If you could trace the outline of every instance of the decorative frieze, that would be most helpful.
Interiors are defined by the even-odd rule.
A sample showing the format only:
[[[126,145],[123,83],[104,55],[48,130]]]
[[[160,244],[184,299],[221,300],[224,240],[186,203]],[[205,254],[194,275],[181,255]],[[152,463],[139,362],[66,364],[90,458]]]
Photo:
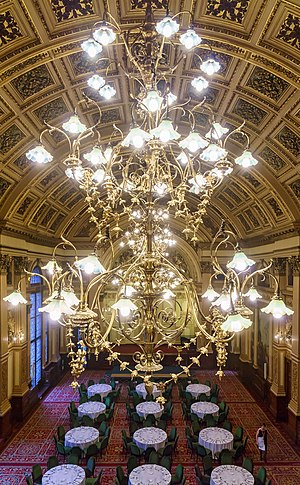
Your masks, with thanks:
[[[277,36],[278,39],[282,40],[300,50],[300,21],[299,16],[294,15],[289,13],[284,22]]]
[[[54,84],[54,81],[48,69],[45,65],[42,65],[29,71],[18,77],[12,81],[12,84],[16,90],[17,90],[21,97],[25,99]]]
[[[11,126],[11,127],[7,129],[4,133],[0,135],[0,153],[3,155],[10,151],[13,148],[23,139],[25,138],[25,135],[18,126],[14,125]]]
[[[290,85],[290,84],[281,78],[266,70],[259,67],[255,67],[249,79],[248,80],[247,85],[266,96],[276,101],[280,98]]]
[[[26,269],[28,268],[29,261],[27,257],[18,256],[14,256],[13,259],[14,265],[14,269],[16,273],[21,273]]]
[[[215,0],[208,0],[207,4],[206,15],[211,15],[220,18],[233,21],[237,23],[242,24],[245,16],[247,12],[250,0],[233,1]]]
[[[0,47],[22,36],[22,34],[16,21],[10,11],[9,10],[0,14]]]
[[[279,257],[280,258],[273,258],[273,265],[275,272],[276,273],[280,275],[278,276],[284,276],[286,275],[287,263],[287,258],[283,258]]]
[[[0,254],[0,271],[3,272],[7,272],[11,263],[12,259],[11,256],[3,254]]]
[[[300,274],[300,256],[293,256],[288,258],[288,261],[291,268],[294,276],[299,276]]]
[[[295,133],[287,127],[284,127],[278,134],[276,138],[283,146],[295,156],[299,156],[300,150],[300,137]]]
[[[200,267],[201,273],[206,273],[210,274],[212,271],[212,265],[210,261],[202,261],[198,264],[200,264]]]
[[[59,23],[66,20],[73,19],[83,16],[94,14],[93,5],[93,0],[78,0],[74,1],[66,0],[51,0],[51,7],[55,14],[57,22]]]
[[[232,112],[237,115],[246,120],[256,125],[259,125],[267,115],[267,112],[263,110],[257,106],[245,100],[240,98],[236,103],[233,108]]]

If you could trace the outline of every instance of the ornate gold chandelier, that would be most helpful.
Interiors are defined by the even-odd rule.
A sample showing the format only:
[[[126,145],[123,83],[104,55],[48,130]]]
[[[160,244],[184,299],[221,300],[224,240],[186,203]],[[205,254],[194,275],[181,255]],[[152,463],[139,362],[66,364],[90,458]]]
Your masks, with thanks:
[[[211,246],[212,277],[210,286],[203,295],[213,302],[209,316],[204,316],[194,284],[168,257],[175,240],[170,228],[170,219],[180,219],[185,226],[182,232],[192,244],[198,240],[197,234],[213,192],[231,172],[234,165],[227,152],[227,141],[237,131],[245,137],[245,150],[233,162],[246,167],[257,164],[249,149],[249,137],[242,131],[243,125],[231,132],[219,123],[204,100],[194,106],[190,99],[183,103],[177,103],[177,97],[172,91],[172,76],[180,63],[193,53],[199,61],[199,76],[191,81],[192,88],[198,92],[205,91],[208,85],[207,79],[221,68],[207,45],[208,58],[204,61],[196,52],[202,40],[191,26],[180,34],[177,19],[190,12],[181,12],[171,17],[168,10],[164,19],[156,24],[151,0],[148,0],[143,24],[127,30],[105,10],[102,22],[94,24],[91,37],[82,44],[83,51],[95,58],[106,48],[106,76],[112,63],[127,76],[131,102],[132,125],[126,135],[115,125],[108,141],[102,142],[100,134],[101,111],[97,103],[88,98],[82,101],[98,110],[98,121],[89,128],[79,118],[77,111],[60,127],[47,125],[40,138],[40,144],[27,153],[28,159],[41,164],[50,162],[53,158],[43,145],[44,134],[60,133],[68,143],[69,152],[64,161],[66,175],[76,181],[84,194],[90,221],[98,229],[94,251],[84,259],[79,258],[75,246],[63,237],[53,252],[53,258],[43,269],[49,271],[49,277],[42,275],[50,293],[40,310],[66,327],[67,342],[74,387],[85,366],[87,350],[97,356],[106,351],[110,363],[117,362],[122,370],[128,370],[132,378],[141,376],[149,387],[153,374],[163,368],[163,345],[177,350],[178,373],[172,373],[167,381],[176,381],[181,374],[189,374],[191,365],[200,365],[200,357],[207,353],[211,343],[216,347],[218,375],[222,375],[227,356],[226,348],[234,333],[250,326],[252,312],[244,303],[246,296],[253,300],[260,297],[254,287],[255,278],[269,275],[275,282],[275,294],[270,304],[263,310],[277,317],[291,313],[280,297],[277,279],[269,272],[271,263],[252,271],[253,262],[240,250],[236,237],[222,225]],[[108,101],[116,91],[108,80],[95,73],[87,83]],[[118,346],[128,341],[138,348],[133,355],[133,364],[122,359]],[[187,365],[183,365],[183,354],[202,335],[206,343],[198,349]],[[233,249],[234,257],[225,268],[219,263],[218,252],[223,245]],[[122,44],[126,59],[124,65],[110,58],[111,44]],[[195,113],[204,112],[209,115],[209,125],[203,134],[197,131]],[[72,250],[74,256],[63,270],[57,256],[60,248]],[[182,346],[179,338],[192,320],[196,329],[195,335]],[[109,267],[104,267],[97,254],[109,244],[111,248],[111,261]],[[174,121],[178,115],[189,121],[189,133],[181,134]],[[27,303],[18,289],[5,299],[13,304]],[[174,50],[174,66],[167,66],[164,62],[166,47]],[[223,288],[221,295],[215,292],[211,283],[222,276]],[[126,256],[116,261],[115,250],[118,241]],[[79,337],[74,337],[77,328]]]

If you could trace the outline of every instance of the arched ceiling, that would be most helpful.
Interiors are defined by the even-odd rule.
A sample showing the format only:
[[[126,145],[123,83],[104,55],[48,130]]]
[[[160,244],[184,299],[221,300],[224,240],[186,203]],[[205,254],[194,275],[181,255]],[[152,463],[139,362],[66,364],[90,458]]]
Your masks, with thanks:
[[[170,0],[170,12],[188,9],[194,12],[195,24],[203,38],[209,42],[221,65],[221,71],[214,77],[206,94],[209,104],[218,117],[230,127],[238,127],[244,119],[253,154],[260,163],[250,170],[235,168],[233,173],[216,193],[204,221],[203,241],[208,240],[222,218],[228,219],[242,237],[251,244],[299,233],[300,227],[300,90],[300,0],[245,0],[236,2],[221,0]],[[61,161],[67,147],[57,138],[48,138],[48,147],[55,155],[55,162],[46,166],[35,166],[26,159],[25,152],[35,144],[43,128],[43,120],[59,125],[66,119],[86,90],[86,80],[94,70],[94,65],[81,50],[80,45],[89,35],[93,23],[102,18],[103,7],[100,1],[84,0],[23,0],[7,0],[0,4],[0,216],[1,231],[45,242],[58,237],[63,233],[72,238],[84,240],[90,232],[83,198],[74,183],[65,177]],[[101,101],[102,112],[101,129],[104,137],[109,135],[113,122],[125,129],[131,123],[127,80],[113,66],[109,73],[118,95],[108,102]],[[110,12],[122,23],[130,27],[143,18],[144,0],[109,0]],[[192,55],[187,57],[174,76],[173,89],[183,100],[192,94],[194,104],[198,99],[190,92],[189,81],[197,72],[195,59]],[[241,138],[237,135],[230,146],[230,154],[236,156],[242,152]],[[120,59],[123,54],[121,46],[111,47],[110,55]],[[92,123],[94,113],[82,107],[82,112],[87,122]],[[196,119],[200,129],[206,121],[202,114]],[[182,118],[175,122],[187,128],[186,120]],[[202,48],[199,53],[205,57],[209,51]],[[187,15],[182,18],[182,25],[187,27]],[[163,0],[156,0],[152,3],[159,7]],[[162,18],[163,10],[156,14]]]

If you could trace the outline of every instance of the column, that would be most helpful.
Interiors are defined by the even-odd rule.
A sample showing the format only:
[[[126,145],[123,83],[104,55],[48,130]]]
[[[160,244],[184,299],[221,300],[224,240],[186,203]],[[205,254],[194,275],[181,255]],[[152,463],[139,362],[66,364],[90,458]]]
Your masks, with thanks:
[[[29,362],[28,326],[27,313],[28,305],[21,304],[16,307],[14,311],[15,327],[15,337],[12,342],[11,350],[13,353],[13,366],[14,370],[12,392],[11,401],[13,418],[17,421],[21,421],[28,412],[30,408],[27,397],[29,392],[28,383],[30,381]],[[22,295],[26,297],[27,279],[25,276],[24,270],[28,265],[28,258],[22,257],[13,257],[14,269],[15,287],[20,281]]]
[[[289,259],[293,272],[293,311],[294,309],[292,328],[292,350],[291,357],[292,365],[291,388],[291,399],[288,405],[288,428],[291,435],[292,435],[296,442],[300,442],[300,371],[299,373],[300,365],[300,257],[296,256]]]
[[[258,330],[259,312],[259,308],[255,307],[254,312],[253,318],[254,334],[253,356],[253,365],[254,369],[258,369]]]
[[[9,256],[1,254],[0,257],[0,305],[1,311],[0,340],[0,436],[4,438],[11,434],[11,422],[10,424],[11,406],[8,397],[8,382],[9,377],[8,372],[8,358],[9,354],[8,349],[8,323],[7,319],[8,307],[8,303],[3,301],[3,297],[7,297],[7,270],[11,260]]]
[[[269,382],[271,383],[270,396],[270,407],[273,414],[275,415],[276,419],[284,419],[286,416],[286,408],[287,404],[286,400],[285,383],[285,359],[286,351],[285,342],[276,341],[274,337],[282,327],[283,323],[276,319],[272,319],[271,328],[269,335],[270,343],[269,348],[270,348],[269,377]],[[286,286],[286,276],[287,258],[274,258],[273,262],[274,272],[279,282],[279,286],[281,290],[284,290]]]

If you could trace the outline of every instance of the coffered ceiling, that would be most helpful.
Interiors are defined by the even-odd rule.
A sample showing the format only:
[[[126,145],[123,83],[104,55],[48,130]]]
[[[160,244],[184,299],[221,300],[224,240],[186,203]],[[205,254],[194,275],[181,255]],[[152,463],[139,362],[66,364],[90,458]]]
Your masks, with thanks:
[[[209,239],[223,217],[228,220],[249,244],[300,233],[300,90],[300,0],[242,0],[238,1],[220,0],[170,0],[170,13],[185,9],[192,10],[202,38],[209,43],[222,67],[219,73],[213,77],[206,95],[207,101],[220,121],[233,128],[246,121],[245,130],[250,137],[251,150],[260,163],[250,170],[235,168],[233,173],[213,197],[213,204],[205,218],[201,237],[204,241]],[[47,139],[48,147],[55,155],[55,161],[46,166],[36,166],[26,160],[25,153],[38,141],[44,120],[58,126],[69,116],[87,88],[87,79],[96,67],[81,50],[80,43],[88,37],[94,22],[101,19],[103,10],[102,1],[84,0],[3,0],[0,6],[0,222],[2,232],[11,232],[39,240],[57,239],[62,233],[73,239],[85,239],[90,232],[83,197],[74,183],[65,177],[62,159],[68,147],[57,137]],[[98,99],[102,109],[101,130],[104,138],[110,134],[113,122],[125,130],[130,124],[130,111],[127,80],[113,64],[108,75],[117,92],[116,97],[108,102]],[[190,89],[190,80],[199,72],[196,56],[190,55],[181,64],[172,81],[174,91],[180,94],[181,102],[191,96],[195,104],[200,100]],[[130,27],[143,19],[144,0],[109,0],[109,9],[119,22]],[[241,154],[243,145],[240,135],[236,135],[230,146],[231,157]],[[82,105],[80,111],[87,122],[93,122],[94,111]],[[121,60],[124,54],[121,46],[110,47],[110,56]],[[206,118],[199,113],[197,123],[199,130],[205,127]],[[164,0],[155,0],[158,18],[165,14],[160,8]],[[204,58],[209,54],[209,49],[201,47],[197,52]],[[175,121],[188,129],[185,117]],[[186,15],[182,17],[182,26],[187,26],[188,19]],[[171,53],[166,49],[167,62],[172,62]],[[99,63],[98,73],[105,68]]]

